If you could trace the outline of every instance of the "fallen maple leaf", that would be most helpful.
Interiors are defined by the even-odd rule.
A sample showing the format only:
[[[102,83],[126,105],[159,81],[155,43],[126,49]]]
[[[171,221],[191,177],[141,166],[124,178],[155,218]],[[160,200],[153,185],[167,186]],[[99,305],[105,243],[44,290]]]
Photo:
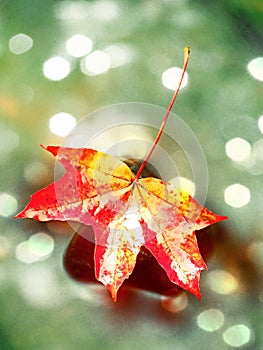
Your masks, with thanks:
[[[109,155],[92,149],[78,148],[65,148],[57,146],[42,146],[61,162],[66,171],[65,175],[57,181],[32,195],[29,204],[15,217],[20,218],[33,218],[40,221],[58,220],[65,221],[72,220],[92,225],[95,235],[95,248],[94,257],[96,278],[108,288],[115,302],[118,289],[131,274],[135,266],[137,256],[143,246],[149,250],[166,272],[172,282],[189,291],[200,298],[199,282],[201,270],[206,269],[206,265],[199,251],[195,231],[227,218],[215,214],[200,205],[185,191],[154,177],[140,178],[142,172],[160,138],[170,111],[177,95],[186,69],[189,57],[189,48],[185,48],[185,60],[181,80],[169,106],[162,125],[153,145],[148,155],[135,175],[125,163]]]

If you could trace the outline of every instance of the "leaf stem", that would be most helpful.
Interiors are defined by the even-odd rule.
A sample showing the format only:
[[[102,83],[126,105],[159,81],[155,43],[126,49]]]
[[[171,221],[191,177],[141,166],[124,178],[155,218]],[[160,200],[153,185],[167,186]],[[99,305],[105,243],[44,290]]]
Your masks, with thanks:
[[[191,47],[187,46],[184,49],[184,59],[183,70],[177,89],[176,89],[168,107],[162,122],[161,126],[152,146],[148,154],[139,169],[135,177],[134,181],[136,181],[139,179],[142,172],[153,152],[157,145],[162,134],[167,121],[171,110],[178,94],[186,71],[190,56],[190,48]]]

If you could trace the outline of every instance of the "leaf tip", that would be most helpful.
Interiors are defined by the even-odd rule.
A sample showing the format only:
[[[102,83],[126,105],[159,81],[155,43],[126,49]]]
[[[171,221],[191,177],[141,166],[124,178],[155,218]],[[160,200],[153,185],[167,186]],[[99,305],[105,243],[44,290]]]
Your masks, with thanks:
[[[118,290],[111,285],[106,285],[106,287],[108,290],[110,294],[113,301],[113,302],[117,302],[117,294]]]
[[[115,294],[111,294],[113,302],[115,302],[116,304],[117,300],[117,293]]]
[[[113,302],[117,302],[117,296],[118,288],[111,285],[107,286],[107,287],[111,295]]]
[[[24,210],[20,212],[14,216],[15,219],[20,218],[26,218],[26,216]]]
[[[199,283],[198,281],[197,284],[191,288],[188,289],[190,293],[191,292],[200,302],[201,298],[201,293]]]
[[[201,294],[199,290],[199,293],[195,294],[196,298],[197,296],[198,301],[201,301],[201,297],[202,299]]]
[[[226,220],[229,218],[228,216],[216,215],[216,222],[218,222]]]
[[[58,153],[60,148],[62,147],[58,146],[48,146],[41,144],[40,143],[40,147],[49,152],[56,157]]]

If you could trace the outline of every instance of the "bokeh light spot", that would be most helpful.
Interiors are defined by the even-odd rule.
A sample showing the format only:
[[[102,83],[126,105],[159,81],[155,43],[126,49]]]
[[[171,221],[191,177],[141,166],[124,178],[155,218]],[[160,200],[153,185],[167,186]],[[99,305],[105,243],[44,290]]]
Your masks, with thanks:
[[[206,281],[210,289],[219,294],[230,294],[234,292],[237,288],[238,284],[236,279],[233,275],[226,271],[222,270],[213,270],[215,271],[211,271],[207,274]]]
[[[1,126],[0,131],[0,152],[3,153],[8,153],[14,150],[18,147],[20,142],[18,134],[14,131],[7,129]]]
[[[223,336],[224,342],[233,347],[239,347],[244,345],[248,343],[250,339],[251,335],[251,332],[249,328],[243,324],[239,324],[228,328],[223,334]]]
[[[20,33],[10,38],[9,43],[9,49],[13,54],[20,55],[28,51],[32,48],[33,44],[33,39],[29,36],[25,34],[21,33]]]
[[[50,131],[54,134],[60,136],[64,136],[68,135],[71,130],[73,129],[76,124],[76,119],[71,115],[67,113],[63,112],[57,114],[50,118],[49,125]]]
[[[259,301],[263,304],[263,291],[261,291],[258,296]]]
[[[70,64],[67,60],[63,58],[58,56],[55,56],[51,58],[44,62],[43,67],[43,73],[46,78],[56,81],[64,79],[65,77],[69,75],[70,71]]]
[[[175,67],[173,67],[166,70],[162,73],[162,84],[167,88],[174,91],[178,86],[182,75],[183,70],[181,68]],[[180,89],[184,88],[187,85],[188,81],[188,75],[186,71]]]
[[[233,160],[238,162],[242,161],[246,159],[250,156],[251,152],[251,147],[250,143],[243,139],[238,137],[237,137],[228,141],[225,146],[225,150],[228,157]]]
[[[12,248],[10,242],[6,239],[8,238],[4,237],[0,236],[0,262],[10,255],[12,252]],[[1,271],[0,273],[0,286],[1,284]]]
[[[28,303],[33,306],[39,308],[43,308],[56,307],[62,303],[65,298],[65,293],[61,293],[60,285],[58,281],[54,272],[46,265],[38,264],[34,264],[36,265],[31,265],[20,274],[18,278],[20,290],[23,296]]]
[[[248,67],[247,67],[249,72],[252,76],[254,78],[260,81],[263,81],[263,57],[258,57],[249,62]]]
[[[261,265],[263,266],[263,241],[255,240],[248,245],[247,252],[248,257],[254,264]]]
[[[81,71],[85,74],[92,76],[98,75],[103,73],[109,70],[111,66],[111,61],[109,55],[102,51],[97,50],[93,52],[89,55],[82,59],[81,64]]]
[[[30,264],[35,262],[44,260],[48,258],[52,252],[54,248],[54,241],[52,237],[45,233],[41,232],[30,237],[29,240],[21,242],[16,248],[16,257],[19,261]]]
[[[49,235],[45,233],[41,232],[38,233],[33,235],[29,238],[28,243],[28,248],[37,255],[42,258],[50,255],[54,248],[54,242],[53,238]]]
[[[92,3],[92,13],[94,17],[102,22],[109,22],[117,18],[119,14],[119,8],[117,2],[110,0],[101,0]]]
[[[15,252],[16,257],[19,261],[30,264],[36,261],[38,261],[38,257],[30,251],[28,245],[28,241],[24,241],[17,245]]]
[[[240,164],[242,168],[251,174],[257,176],[263,174],[263,138],[258,140],[253,144],[251,153],[250,157],[241,163]]]
[[[8,217],[14,214],[17,210],[17,201],[15,197],[7,193],[1,193],[0,196],[0,216],[7,217]]]
[[[33,162],[28,164],[27,164],[24,170],[24,176],[27,182],[32,184],[35,185],[41,185],[47,179],[48,175],[48,168],[46,165],[39,162]]]
[[[219,310],[211,308],[200,313],[197,318],[197,323],[200,328],[208,332],[212,332],[217,330],[219,329],[223,326],[224,322],[224,314]]]
[[[84,1],[69,1],[65,0],[65,1],[56,2],[55,5],[55,15],[59,20],[68,21],[79,21],[87,19],[91,14],[91,6],[90,2]]]
[[[258,120],[258,126],[262,134],[263,134],[263,115],[261,115]]]
[[[259,168],[260,166],[262,171],[263,167],[263,139],[259,139],[254,143],[252,153],[254,162],[258,165]]]
[[[115,45],[111,45],[107,47],[102,51],[105,52],[110,58],[111,64],[111,68],[115,68],[127,63],[131,60],[132,56],[132,51],[128,47],[124,47]]]
[[[174,297],[164,296],[162,296],[161,301],[162,307],[166,310],[170,312],[175,313],[179,312],[183,310],[187,307],[188,303],[188,298],[186,294],[187,293],[183,293],[179,295]]]
[[[93,44],[91,39],[81,34],[76,34],[68,39],[66,43],[66,47],[68,54],[74,57],[81,57],[87,55],[92,49]]]
[[[236,208],[240,208],[246,205],[250,202],[251,197],[249,189],[243,185],[237,183],[232,185],[231,185],[225,189],[224,193],[224,197],[225,203],[232,207]]]
[[[23,104],[29,104],[33,101],[34,97],[34,89],[32,87],[25,84],[21,85],[20,97]]]

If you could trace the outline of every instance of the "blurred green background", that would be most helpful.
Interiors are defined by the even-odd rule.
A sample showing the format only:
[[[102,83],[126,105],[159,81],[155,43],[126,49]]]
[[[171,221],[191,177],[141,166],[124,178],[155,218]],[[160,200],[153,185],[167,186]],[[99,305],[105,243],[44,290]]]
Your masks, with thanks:
[[[263,294],[262,290],[263,244],[262,212],[263,136],[262,85],[263,73],[263,5],[261,0],[200,1],[172,0],[125,1],[117,0],[83,1],[0,0],[0,9],[0,224],[0,348],[6,350],[17,349],[22,350],[113,349],[226,349],[230,348],[263,349]],[[43,224],[29,220],[14,220],[13,215],[25,206],[31,193],[51,182],[54,174],[54,161],[39,148],[39,144],[62,144],[64,137],[55,122],[61,118],[60,124],[74,123],[100,107],[123,102],[144,102],[167,107],[172,92],[162,84],[162,74],[171,67],[182,66],[184,45],[190,45],[192,53],[188,70],[189,81],[177,100],[174,110],[193,130],[204,150],[207,160],[210,179],[207,206],[218,213],[229,216],[229,221],[217,226],[215,254],[208,262],[209,271],[202,273],[201,283],[202,301],[198,301],[187,293],[179,298],[169,299],[132,290],[116,304],[112,303],[106,290],[99,285],[91,286],[78,284],[67,276],[62,265],[62,257],[72,233],[69,227],[53,223]]]

